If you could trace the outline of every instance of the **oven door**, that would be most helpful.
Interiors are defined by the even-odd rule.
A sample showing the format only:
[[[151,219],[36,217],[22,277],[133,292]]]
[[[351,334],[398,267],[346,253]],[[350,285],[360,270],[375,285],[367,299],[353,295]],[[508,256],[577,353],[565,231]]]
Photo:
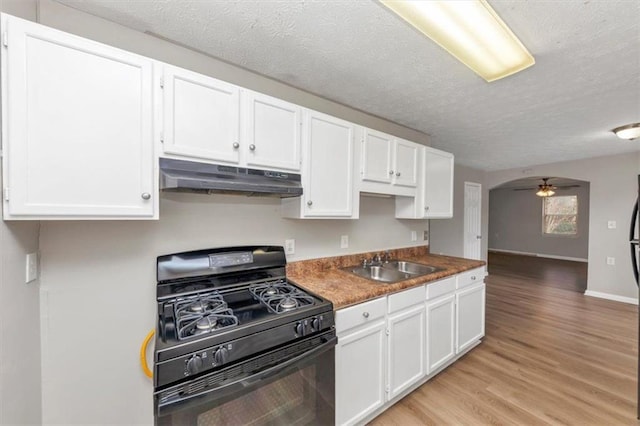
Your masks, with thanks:
[[[337,341],[334,330],[276,349],[214,372],[157,392],[154,396],[155,403],[156,425],[206,426],[211,425],[325,425],[334,423],[335,389],[335,366],[334,348]]]

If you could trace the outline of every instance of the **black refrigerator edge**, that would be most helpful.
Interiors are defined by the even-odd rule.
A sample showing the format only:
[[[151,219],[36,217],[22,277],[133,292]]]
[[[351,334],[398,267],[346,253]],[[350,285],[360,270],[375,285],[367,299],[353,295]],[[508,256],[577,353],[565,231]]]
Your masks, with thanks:
[[[638,197],[633,208],[630,226],[630,251],[634,277],[637,285],[640,289],[640,276],[638,252],[640,241],[640,233],[638,227],[640,224],[639,205],[640,199],[640,175],[638,175]],[[637,395],[637,418],[640,419],[640,348],[639,346],[638,366]],[[639,305],[639,315],[638,334],[639,344],[640,346],[640,303]]]

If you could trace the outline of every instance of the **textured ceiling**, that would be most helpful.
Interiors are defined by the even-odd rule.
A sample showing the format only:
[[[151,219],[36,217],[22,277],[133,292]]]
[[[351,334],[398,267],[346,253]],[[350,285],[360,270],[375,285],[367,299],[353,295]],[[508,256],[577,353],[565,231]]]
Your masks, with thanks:
[[[640,0],[488,1],[535,57],[536,65],[522,72],[493,83],[486,82],[376,2],[368,0],[281,1],[91,0],[57,0],[62,3],[141,31],[148,31],[311,92],[429,134],[433,146],[454,153],[458,163],[485,170],[496,170],[621,153],[640,151],[640,141],[619,141],[609,130],[620,125],[640,121]]]

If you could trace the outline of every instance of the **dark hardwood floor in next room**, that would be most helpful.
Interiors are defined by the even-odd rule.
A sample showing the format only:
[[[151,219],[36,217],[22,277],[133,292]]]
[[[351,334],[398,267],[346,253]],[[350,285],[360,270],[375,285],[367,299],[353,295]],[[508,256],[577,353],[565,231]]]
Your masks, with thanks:
[[[486,280],[487,288],[486,335],[482,343],[452,366],[403,399],[372,422],[376,426],[394,425],[493,424],[527,425],[550,424],[585,425],[614,425],[637,424],[636,415],[637,306],[589,297],[566,288],[556,271],[527,272],[527,268],[520,269],[520,263],[496,262],[490,258],[489,275]]]

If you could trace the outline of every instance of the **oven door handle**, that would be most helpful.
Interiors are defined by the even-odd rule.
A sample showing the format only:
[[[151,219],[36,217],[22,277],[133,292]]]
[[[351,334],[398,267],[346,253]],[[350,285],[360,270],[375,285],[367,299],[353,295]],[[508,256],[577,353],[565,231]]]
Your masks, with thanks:
[[[337,337],[334,335],[326,337],[324,343],[314,348],[277,365],[258,372],[248,377],[220,386],[208,389],[197,394],[189,395],[179,399],[157,406],[157,412],[158,416],[163,416],[201,404],[208,397],[210,402],[223,398],[240,390],[251,386],[261,381],[265,380],[282,373],[294,367],[301,361],[314,358],[335,347],[337,343]],[[215,392],[215,397],[210,396],[211,392]]]
[[[240,381],[241,385],[244,387],[250,386],[260,381],[267,379],[284,371],[291,366],[305,358],[319,355],[335,346],[337,343],[337,337],[332,335],[326,342],[319,346],[296,357],[290,359],[285,362],[269,368],[247,378]]]

